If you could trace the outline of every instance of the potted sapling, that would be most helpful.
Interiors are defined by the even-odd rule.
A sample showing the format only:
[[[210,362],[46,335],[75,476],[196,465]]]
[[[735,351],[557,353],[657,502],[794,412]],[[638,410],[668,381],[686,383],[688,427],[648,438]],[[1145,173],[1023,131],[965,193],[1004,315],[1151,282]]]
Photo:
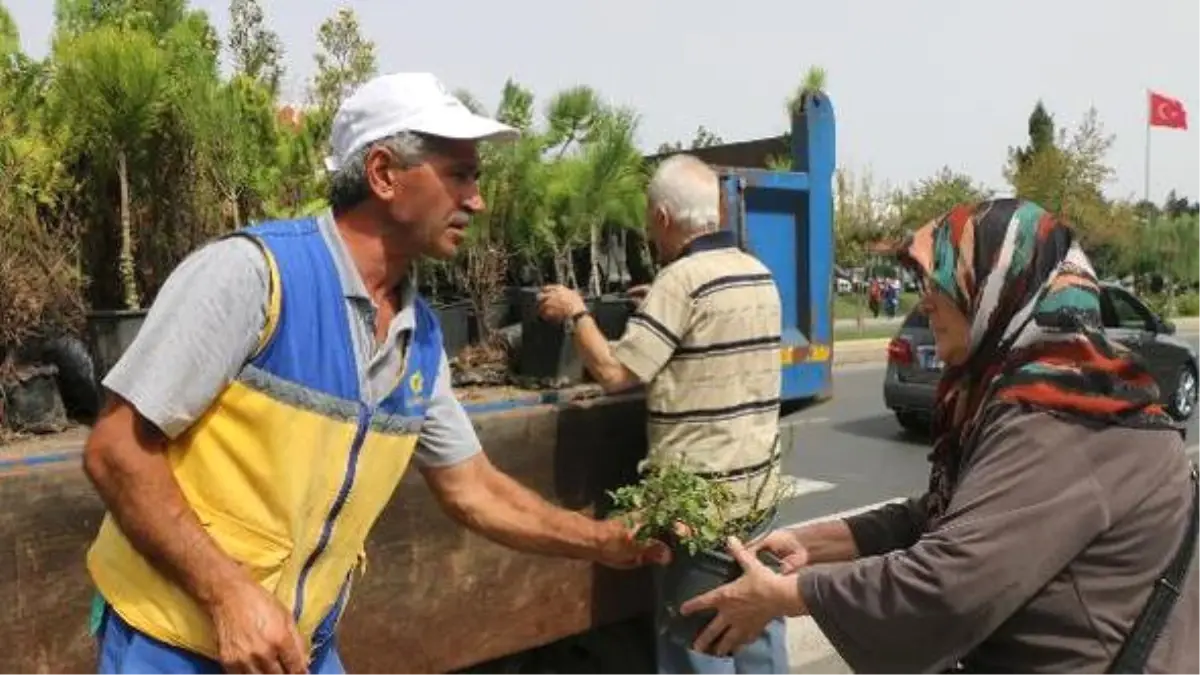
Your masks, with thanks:
[[[774,476],[775,468],[769,468],[752,493],[742,497],[726,483],[707,479],[686,468],[686,457],[674,463],[650,464],[646,461],[639,467],[642,477],[638,483],[609,492],[616,515],[625,518],[630,528],[637,527],[637,538],[641,540],[657,539],[672,548],[672,562],[663,572],[661,582],[666,622],[661,629],[671,633],[684,644],[690,644],[715,615],[712,610],[683,617],[678,608],[686,601],[735,580],[743,574],[740,565],[726,550],[728,537],[737,537],[747,545],[770,532],[775,525],[778,505],[785,495],[782,483]],[[758,558],[769,567],[778,570],[780,562],[768,552],[761,551]]]

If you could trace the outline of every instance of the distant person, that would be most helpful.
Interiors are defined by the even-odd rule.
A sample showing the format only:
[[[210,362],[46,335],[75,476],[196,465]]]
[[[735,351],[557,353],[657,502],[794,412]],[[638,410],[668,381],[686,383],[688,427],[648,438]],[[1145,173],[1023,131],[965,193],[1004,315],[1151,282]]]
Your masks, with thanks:
[[[342,672],[335,633],[370,530],[412,462],[449,516],[487,537],[519,550],[591,560],[618,568],[666,560],[662,543],[638,544],[620,521],[599,521],[553,506],[492,465],[454,393],[436,315],[416,292],[408,272],[419,258],[450,259],[463,241],[470,216],[484,209],[478,182],[480,142],[514,137],[514,129],[472,113],[428,73],[396,73],[373,78],[345,100],[332,122],[330,210],[314,217],[264,223],[200,248],[172,272],[131,346],[104,380],[109,399],[85,446],[84,468],[109,510],[86,558],[97,591],[98,672]],[[427,618],[408,614],[407,598],[391,598],[398,620],[418,626]]]
[[[1002,199],[962,205],[917,231],[901,256],[916,276],[939,356],[948,364],[939,386],[929,487],[924,496],[840,520],[778,530],[760,542],[795,571],[780,576],[760,564],[736,542],[730,546],[747,571],[745,577],[684,605],[684,614],[714,607],[719,613],[694,646],[721,654],[750,640],[779,615],[811,615],[848,665],[857,672],[1116,672],[1195,673],[1200,671],[1200,589],[1196,565],[1197,479],[1184,451],[1183,434],[1159,404],[1159,390],[1140,358],[1104,334],[1096,274],[1069,228],[1032,202]]]
[[[720,183],[712,168],[693,156],[680,153],[660,163],[648,186],[648,230],[663,265],[622,336],[611,348],[578,293],[561,286],[545,287],[539,306],[543,318],[566,323],[591,376],[608,392],[647,385],[649,455],[652,462],[669,464],[686,457],[687,467],[725,484],[741,499],[732,509],[733,516],[747,511],[760,485],[769,491],[779,475],[778,423],[781,368],[779,353],[782,325],[780,296],[768,267],[736,246],[732,232],[720,228]],[[659,673],[789,673],[783,619],[767,622],[736,651],[728,651],[715,658],[688,649],[661,625],[666,602],[659,596],[657,655]]]
[[[884,281],[884,301],[886,313],[889,318],[893,318],[897,315],[899,304],[899,285],[889,278]]]
[[[879,278],[872,278],[869,284],[868,301],[870,310],[874,318],[878,318],[881,310],[882,296],[882,287]]]

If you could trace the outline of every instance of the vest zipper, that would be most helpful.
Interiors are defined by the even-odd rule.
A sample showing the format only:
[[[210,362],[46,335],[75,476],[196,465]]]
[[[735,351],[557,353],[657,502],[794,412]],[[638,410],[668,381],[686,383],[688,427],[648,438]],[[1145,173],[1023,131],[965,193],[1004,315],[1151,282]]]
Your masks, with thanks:
[[[344,506],[355,478],[357,465],[373,411],[367,404],[359,402],[358,424],[348,457],[346,471],[341,485],[324,523],[317,544],[307,558],[299,574],[296,587],[296,596],[294,610],[294,619],[298,624],[304,611],[304,591],[307,579],[316,561],[328,546],[335,520]]]

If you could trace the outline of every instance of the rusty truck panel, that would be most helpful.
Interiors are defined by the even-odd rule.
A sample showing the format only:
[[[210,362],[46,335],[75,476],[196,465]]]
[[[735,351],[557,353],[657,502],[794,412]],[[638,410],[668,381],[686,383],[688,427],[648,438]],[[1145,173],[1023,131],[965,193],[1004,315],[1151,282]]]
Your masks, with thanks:
[[[444,515],[415,469],[407,475],[368,540],[366,569],[356,580],[339,632],[343,660],[350,672],[448,672],[519,652],[649,611],[650,581],[647,571],[617,572],[586,563],[514,552],[468,531]],[[85,553],[104,513],[102,504],[82,472],[78,451],[59,451],[0,459],[0,630],[8,647],[0,651],[0,668],[7,672],[94,672],[95,652],[88,625],[92,588],[84,565]],[[578,398],[471,414],[485,448],[496,466],[554,503],[591,514],[603,511],[605,490],[633,481],[646,446],[644,404],[638,395],[615,398]]]

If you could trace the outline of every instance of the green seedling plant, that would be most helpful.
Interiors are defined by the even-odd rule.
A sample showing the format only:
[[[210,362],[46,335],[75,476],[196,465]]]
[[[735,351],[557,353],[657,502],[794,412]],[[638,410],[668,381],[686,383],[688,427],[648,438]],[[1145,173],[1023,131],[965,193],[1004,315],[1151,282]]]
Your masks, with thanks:
[[[729,536],[735,536],[744,539],[770,516],[783,495],[783,487],[777,486],[774,494],[765,504],[760,501],[768,482],[766,476],[755,493],[752,505],[748,512],[735,516],[731,513],[738,501],[736,493],[725,483],[706,479],[685,468],[686,458],[673,463],[644,466],[643,476],[638,483],[609,491],[616,513],[632,528],[637,527],[636,538],[642,541],[657,539],[687,551],[693,557],[701,552],[723,548]]]

